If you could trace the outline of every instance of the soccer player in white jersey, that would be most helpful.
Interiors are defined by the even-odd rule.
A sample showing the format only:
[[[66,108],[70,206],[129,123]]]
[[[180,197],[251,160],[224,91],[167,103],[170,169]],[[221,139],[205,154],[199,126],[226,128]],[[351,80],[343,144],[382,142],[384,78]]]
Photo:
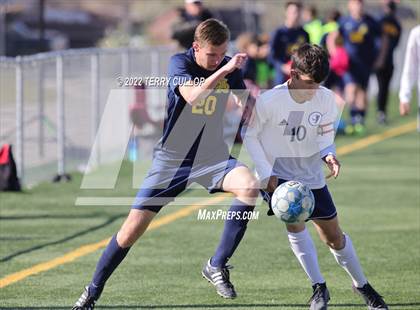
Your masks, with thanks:
[[[328,190],[322,168],[324,162],[331,172],[330,176],[337,177],[340,171],[340,164],[336,156],[334,141],[334,123],[339,116],[340,106],[337,105],[334,93],[319,84],[327,77],[329,70],[328,56],[322,48],[316,45],[304,44],[293,54],[291,76],[287,82],[265,92],[257,99],[254,118],[244,133],[244,141],[247,149],[255,164],[258,175],[265,189],[261,191],[264,198],[269,204],[272,193],[279,184],[291,180],[299,181],[309,186],[315,196],[315,209],[310,217],[321,239],[329,248],[338,263],[350,276],[355,289],[364,299],[369,309],[389,309],[381,297],[368,282],[363,272],[349,236],[342,231],[339,225],[335,206]],[[286,224],[288,237],[292,250],[312,283],[313,295],[310,300],[310,310],[327,309],[327,304],[330,298],[325,279],[322,275],[318,264],[317,253],[311,237],[303,222],[298,224]],[[270,206],[269,216],[272,211]]]

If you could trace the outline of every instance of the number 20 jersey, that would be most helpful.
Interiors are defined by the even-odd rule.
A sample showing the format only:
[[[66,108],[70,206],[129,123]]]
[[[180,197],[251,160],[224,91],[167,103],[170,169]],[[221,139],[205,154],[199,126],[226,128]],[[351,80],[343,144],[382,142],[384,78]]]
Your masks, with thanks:
[[[209,71],[199,66],[195,60],[194,51],[191,47],[187,52],[177,54],[171,57],[168,71],[169,83],[167,93],[167,104],[162,137],[156,147],[155,155],[164,160],[174,159],[178,160],[189,159],[193,160],[199,156],[201,160],[211,159],[216,160],[227,160],[229,156],[228,149],[223,137],[223,120],[229,93],[234,90],[246,89],[241,71],[237,69],[219,81],[214,90],[206,97],[194,106],[187,103],[179,92],[179,87],[187,81],[199,83],[214,73],[229,61],[230,57],[225,56],[215,71]]]

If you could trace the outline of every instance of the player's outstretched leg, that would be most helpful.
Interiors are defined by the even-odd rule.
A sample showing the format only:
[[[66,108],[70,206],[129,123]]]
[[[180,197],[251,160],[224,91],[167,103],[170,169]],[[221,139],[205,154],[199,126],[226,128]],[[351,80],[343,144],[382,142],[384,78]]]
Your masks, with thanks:
[[[355,291],[359,293],[363,298],[369,310],[387,310],[388,307],[382,298],[372,287],[368,282],[363,272],[358,258],[350,237],[342,232],[339,226],[337,217],[330,220],[314,220],[315,226],[322,240],[328,245],[338,264],[348,273],[352,280]]]
[[[94,309],[95,303],[99,298],[107,280],[126,256],[130,248],[135,242],[144,232],[156,214],[157,213],[147,210],[142,210],[132,209],[117,235],[113,236],[103,253],[97,264],[96,269],[91,282],[86,288],[78,300],[73,307],[72,310],[89,310]]]
[[[224,230],[221,237],[220,242],[213,257],[207,262],[202,271],[202,276],[215,286],[218,294],[225,298],[235,298],[237,295],[233,285],[230,281],[230,275],[229,271],[232,267],[225,264],[233,254],[243,237],[247,228],[248,218],[245,216],[246,212],[250,212],[254,209],[255,201],[258,195],[258,183],[256,179],[246,167],[237,167],[229,172],[225,177],[222,186],[223,190],[235,194],[236,198],[233,202],[228,212],[235,212],[236,216],[225,221]]]
[[[328,302],[330,299],[329,292],[319,267],[316,249],[312,239],[303,222],[302,224],[290,225],[286,225],[288,237],[292,250],[308,277],[312,283],[313,293],[312,297],[309,300],[310,306],[309,310],[326,310]]]

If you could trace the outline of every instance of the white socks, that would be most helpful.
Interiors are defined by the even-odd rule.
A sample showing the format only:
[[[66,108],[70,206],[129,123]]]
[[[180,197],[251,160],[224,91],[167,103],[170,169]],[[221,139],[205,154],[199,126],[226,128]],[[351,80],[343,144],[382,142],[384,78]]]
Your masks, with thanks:
[[[302,232],[296,233],[287,232],[291,248],[305,272],[311,281],[313,286],[316,283],[324,283],[325,281],[320,271],[318,263],[317,253],[311,237],[306,227]],[[331,253],[333,254],[337,262],[350,276],[355,287],[361,288],[368,282],[364,275],[357,256],[352,244],[351,238],[344,234],[345,242],[345,247],[340,250],[335,250],[330,248]]]
[[[306,227],[302,232],[296,233],[287,232],[289,241],[292,249],[295,255],[306,273],[311,281],[313,285],[317,283],[324,283],[325,281],[321,274],[320,269],[318,263],[317,253],[314,244],[310,235]]]
[[[357,256],[352,244],[351,240],[348,236],[344,234],[345,240],[345,247],[340,250],[335,250],[330,248],[331,253],[333,254],[338,264],[349,274],[352,279],[354,286],[361,288],[367,283],[367,279],[364,275]]]

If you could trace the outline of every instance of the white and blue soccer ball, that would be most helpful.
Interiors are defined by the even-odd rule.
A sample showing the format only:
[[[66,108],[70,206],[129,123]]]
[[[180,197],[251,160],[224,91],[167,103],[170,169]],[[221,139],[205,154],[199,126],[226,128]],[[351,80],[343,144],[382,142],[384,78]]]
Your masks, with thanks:
[[[282,184],[276,188],[271,199],[271,206],[275,215],[284,222],[291,224],[302,223],[311,215],[314,209],[315,201],[314,196],[309,187],[297,181],[289,181]]]

